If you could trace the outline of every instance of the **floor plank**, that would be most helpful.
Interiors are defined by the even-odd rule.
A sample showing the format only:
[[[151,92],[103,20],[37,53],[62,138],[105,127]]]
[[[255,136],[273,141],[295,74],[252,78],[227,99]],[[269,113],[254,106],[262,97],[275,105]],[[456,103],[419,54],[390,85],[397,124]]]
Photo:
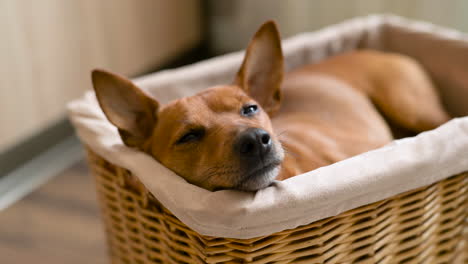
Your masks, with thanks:
[[[50,264],[75,263],[107,263],[105,240],[96,199],[94,184],[84,162],[80,162],[63,172],[52,180],[9,208],[0,213],[0,259],[1,264],[26,263],[46,263]]]

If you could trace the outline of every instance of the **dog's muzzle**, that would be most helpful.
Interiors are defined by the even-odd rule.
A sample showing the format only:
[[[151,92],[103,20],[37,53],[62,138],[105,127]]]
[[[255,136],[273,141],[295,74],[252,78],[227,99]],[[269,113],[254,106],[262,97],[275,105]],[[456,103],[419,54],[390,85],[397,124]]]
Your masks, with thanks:
[[[256,189],[256,185],[264,185],[264,183],[258,184],[268,179],[264,179],[267,175],[271,182],[274,178],[271,174],[278,169],[282,159],[277,155],[273,140],[268,132],[259,128],[249,128],[239,134],[234,144],[234,152],[239,157],[241,174],[240,181],[243,185],[243,189]]]

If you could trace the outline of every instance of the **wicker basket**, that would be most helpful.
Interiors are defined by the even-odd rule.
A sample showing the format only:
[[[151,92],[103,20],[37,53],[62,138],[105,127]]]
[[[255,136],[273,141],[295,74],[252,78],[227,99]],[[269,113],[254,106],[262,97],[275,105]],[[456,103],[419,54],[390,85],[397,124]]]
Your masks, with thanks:
[[[468,263],[468,173],[463,173],[446,179],[432,185],[414,190],[291,230],[287,230],[267,236],[250,239],[235,239],[211,237],[200,235],[186,226],[152,197],[148,199],[147,193],[139,193],[128,187],[128,179],[133,176],[129,171],[114,165],[88,150],[88,160],[97,183],[97,187],[105,224],[112,263],[283,263]]]
[[[165,203],[186,225],[145,190],[134,189],[136,178],[128,169],[132,169],[142,180],[139,161],[143,159],[129,159],[142,154],[122,146],[114,127],[108,124],[93,98],[89,96],[72,107],[72,120],[82,141],[87,145],[89,163],[96,180],[97,189],[106,230],[112,263],[427,263],[468,263],[468,161],[459,157],[465,157],[468,150],[468,139],[464,136],[444,137],[442,151],[433,163],[408,163],[412,170],[408,174],[406,169],[400,174],[396,163],[400,159],[389,159],[387,168],[398,175],[399,185],[406,188],[390,193],[349,207],[337,206],[333,213],[310,219],[308,215],[303,217],[301,222],[284,220],[285,227],[250,235],[236,236],[250,239],[239,239],[207,236],[220,234],[205,232],[176,210],[177,206],[185,203]],[[460,116],[468,115],[468,110],[465,99],[468,95],[468,81],[465,70],[468,66],[468,36],[448,30],[391,17],[387,18],[379,16],[344,24],[316,35],[299,36],[289,42],[285,53],[288,57],[287,66],[291,68],[341,52],[362,47],[382,49],[411,55],[424,65],[443,92],[442,96],[450,112]],[[143,77],[139,82],[165,102],[173,95],[185,95],[187,90],[193,92],[209,83],[219,83],[228,79],[241,53],[193,66],[178,73],[169,72]],[[258,211],[252,230],[258,231],[266,218],[262,218],[265,211]],[[468,133],[468,123],[459,121],[451,126]],[[205,211],[201,211],[198,221],[208,227],[217,226],[203,218]],[[416,152],[438,155],[428,142],[424,140],[425,152]],[[313,49],[304,49],[304,40],[314,41]],[[160,191],[152,191],[162,201],[166,201]],[[245,231],[248,224],[245,220],[238,230]],[[227,226],[228,231],[220,236],[229,236],[232,230]],[[441,158],[449,152],[453,154],[450,158]],[[324,207],[333,208],[327,199]],[[374,181],[375,185],[381,186],[382,181]],[[367,189],[357,195],[367,195]],[[168,185],[156,184],[160,189]],[[216,64],[224,66],[212,68]],[[162,174],[160,180],[168,175]],[[434,178],[435,173],[441,177]],[[432,183],[431,185],[414,189]]]

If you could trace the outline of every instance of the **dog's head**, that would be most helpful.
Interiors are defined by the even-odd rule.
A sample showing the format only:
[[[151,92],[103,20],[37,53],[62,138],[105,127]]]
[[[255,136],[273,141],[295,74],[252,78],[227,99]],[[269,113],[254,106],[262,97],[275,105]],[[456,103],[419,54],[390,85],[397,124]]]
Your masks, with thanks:
[[[92,74],[93,83],[100,106],[111,123],[117,127],[123,141],[126,145],[140,149],[148,153],[168,168],[192,183],[209,190],[225,189],[256,190],[268,186],[278,174],[283,157],[283,150],[273,130],[270,118],[279,108],[281,99],[280,87],[283,74],[283,60],[278,30],[273,22],[266,22],[257,32],[250,43],[239,71],[233,84],[213,87],[207,89],[193,96],[179,99],[163,106],[146,94],[127,79],[101,70],[95,70]]]

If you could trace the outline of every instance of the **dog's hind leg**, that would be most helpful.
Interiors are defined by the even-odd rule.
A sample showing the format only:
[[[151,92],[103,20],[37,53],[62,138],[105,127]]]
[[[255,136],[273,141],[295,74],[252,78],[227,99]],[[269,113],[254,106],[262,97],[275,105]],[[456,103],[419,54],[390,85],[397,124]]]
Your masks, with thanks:
[[[385,73],[375,77],[374,87],[369,95],[384,116],[396,125],[417,133],[435,128],[449,120],[451,118],[444,109],[441,103],[436,90],[430,78],[419,63],[412,59],[405,56],[392,54],[385,63]]]

